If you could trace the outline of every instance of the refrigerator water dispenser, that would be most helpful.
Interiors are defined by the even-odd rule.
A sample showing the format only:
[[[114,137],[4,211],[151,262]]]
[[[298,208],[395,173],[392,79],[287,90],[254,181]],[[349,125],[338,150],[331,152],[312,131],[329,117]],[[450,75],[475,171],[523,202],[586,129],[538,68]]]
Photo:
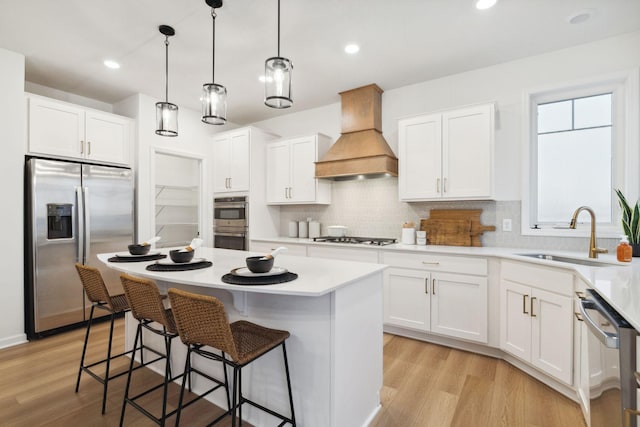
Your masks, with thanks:
[[[67,239],[72,238],[72,204],[57,204],[51,203],[47,205],[47,238],[51,240],[54,239]]]

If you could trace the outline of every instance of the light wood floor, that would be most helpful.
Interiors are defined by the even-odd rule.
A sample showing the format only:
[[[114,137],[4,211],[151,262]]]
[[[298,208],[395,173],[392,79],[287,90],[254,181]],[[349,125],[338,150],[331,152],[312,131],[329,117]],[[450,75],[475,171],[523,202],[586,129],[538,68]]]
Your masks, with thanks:
[[[505,426],[584,427],[584,422],[578,405],[503,361],[392,335],[384,335],[384,386],[381,394],[382,408],[371,427],[484,426]],[[0,351],[0,426],[44,426],[118,426],[125,380],[124,376],[110,382],[106,415],[100,415],[102,391],[101,384],[84,374],[79,393],[73,393],[82,346],[84,329],[79,329]],[[205,425],[222,411],[203,400],[184,410],[181,425],[192,426]],[[124,425],[145,427],[156,425],[129,405]],[[91,348],[106,349],[107,323],[96,325]],[[143,368],[134,386],[145,387],[160,380],[160,376]],[[122,320],[118,320],[115,347],[122,350],[124,343]],[[169,405],[176,403],[179,387],[172,385]],[[127,367],[125,359],[115,366],[121,370]],[[93,352],[88,356],[96,360],[101,354]]]

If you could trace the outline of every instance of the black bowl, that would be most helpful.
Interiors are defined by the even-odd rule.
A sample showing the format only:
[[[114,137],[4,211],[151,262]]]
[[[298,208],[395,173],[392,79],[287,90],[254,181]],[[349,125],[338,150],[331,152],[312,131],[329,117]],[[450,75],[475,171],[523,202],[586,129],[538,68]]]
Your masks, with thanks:
[[[251,272],[256,273],[265,273],[269,272],[272,268],[274,263],[274,258],[270,258],[266,259],[262,256],[256,256],[252,257],[246,257],[246,263],[247,267]]]
[[[131,255],[146,255],[150,250],[151,246],[150,245],[130,244],[132,245],[128,245],[128,249]]]
[[[175,250],[171,250],[169,253],[171,260],[175,263],[185,263],[189,262],[193,259],[195,251],[187,251]]]

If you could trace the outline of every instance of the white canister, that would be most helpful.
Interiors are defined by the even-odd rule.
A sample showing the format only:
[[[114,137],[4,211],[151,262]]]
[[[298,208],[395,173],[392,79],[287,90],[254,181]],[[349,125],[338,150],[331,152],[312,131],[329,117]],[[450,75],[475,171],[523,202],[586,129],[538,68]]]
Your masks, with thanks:
[[[416,244],[419,245],[426,245],[426,231],[416,231]]]
[[[402,234],[401,243],[411,245],[415,244],[415,229],[413,228],[402,228]]]
[[[309,238],[321,237],[320,236],[320,223],[317,221],[312,221],[310,222],[309,223]]]
[[[290,221],[289,224],[288,237],[289,237],[293,238],[298,237],[298,222],[296,221]]]
[[[305,221],[299,221],[298,224],[298,237],[301,238],[308,238],[308,223]]]

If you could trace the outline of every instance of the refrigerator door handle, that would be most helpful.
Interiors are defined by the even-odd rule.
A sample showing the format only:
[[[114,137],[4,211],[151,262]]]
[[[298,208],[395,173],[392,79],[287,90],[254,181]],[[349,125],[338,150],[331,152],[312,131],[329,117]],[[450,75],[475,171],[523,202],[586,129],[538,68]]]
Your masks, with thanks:
[[[90,256],[90,231],[91,227],[90,222],[90,205],[89,200],[90,200],[88,187],[83,187],[83,193],[84,215],[84,249],[83,264],[86,264]]]
[[[84,259],[84,249],[83,245],[84,239],[84,207],[82,191],[82,187],[76,187],[75,190],[76,206],[76,210],[75,214],[76,220],[76,262],[83,263]]]

